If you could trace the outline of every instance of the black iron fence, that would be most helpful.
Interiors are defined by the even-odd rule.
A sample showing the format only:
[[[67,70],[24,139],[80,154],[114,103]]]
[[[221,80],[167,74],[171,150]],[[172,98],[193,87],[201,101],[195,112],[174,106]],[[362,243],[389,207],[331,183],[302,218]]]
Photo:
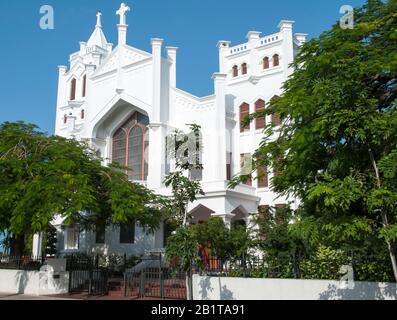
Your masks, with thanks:
[[[99,256],[71,255],[65,257],[67,262],[66,264],[66,268],[69,273],[69,293],[81,293],[85,292],[90,295],[106,295],[108,291],[108,281],[109,273],[107,269],[99,267]]]
[[[124,272],[129,269],[137,265],[141,260],[141,258],[134,256],[128,256],[125,254],[111,254],[107,255],[101,254],[86,254],[81,253],[77,254],[65,254],[56,256],[59,258],[65,258],[67,261],[67,269],[68,271],[72,269],[75,270],[79,268],[87,269],[86,268],[106,269],[108,273],[109,277],[118,277],[123,278]]]
[[[142,298],[157,298],[162,299],[185,300],[187,299],[186,279],[187,279],[185,272],[178,270],[173,270],[166,268],[148,268],[139,272],[127,271],[124,276],[125,292],[125,297]]]
[[[194,266],[194,273],[211,276],[232,277],[261,278],[300,279],[339,280],[343,277],[354,277],[350,280],[363,281],[388,282],[395,282],[392,267],[388,260],[383,260],[378,257],[349,255],[351,256],[319,258],[290,255],[291,256],[265,257],[255,257],[233,258],[223,259],[211,257],[199,264]]]
[[[28,256],[24,255],[22,256],[18,256],[0,255],[0,269],[24,270],[29,271],[39,271],[42,266],[44,265],[45,261],[45,257],[40,257]]]

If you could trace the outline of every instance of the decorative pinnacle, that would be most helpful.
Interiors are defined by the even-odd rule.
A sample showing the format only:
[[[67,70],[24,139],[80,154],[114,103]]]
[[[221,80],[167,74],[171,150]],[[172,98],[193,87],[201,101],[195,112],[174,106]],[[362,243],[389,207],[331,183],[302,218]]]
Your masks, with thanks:
[[[120,16],[120,25],[126,25],[126,13],[132,10],[124,3],[122,3],[119,10],[115,14]]]
[[[97,19],[96,28],[102,28],[101,18],[102,14],[99,10],[96,15]]]

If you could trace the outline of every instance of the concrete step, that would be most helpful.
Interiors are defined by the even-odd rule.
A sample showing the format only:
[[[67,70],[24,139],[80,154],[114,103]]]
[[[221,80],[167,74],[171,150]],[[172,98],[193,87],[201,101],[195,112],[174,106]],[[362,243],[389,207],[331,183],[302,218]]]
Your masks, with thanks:
[[[108,294],[108,296],[113,297],[123,297],[125,296],[124,291],[109,291]]]

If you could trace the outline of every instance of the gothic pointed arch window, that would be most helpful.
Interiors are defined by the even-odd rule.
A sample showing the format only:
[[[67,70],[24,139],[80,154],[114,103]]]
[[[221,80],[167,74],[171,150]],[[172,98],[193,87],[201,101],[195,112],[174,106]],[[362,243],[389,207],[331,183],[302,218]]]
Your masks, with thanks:
[[[270,68],[269,59],[269,57],[264,57],[263,60],[263,69],[265,69],[265,70]]]
[[[148,131],[149,118],[139,112],[135,112],[126,122],[117,129],[113,136],[113,144],[112,148],[113,154],[113,162],[118,164],[126,168],[126,173],[130,181],[146,181],[148,174],[148,165],[146,157],[147,151],[149,146]]]
[[[237,77],[238,75],[238,66],[236,65],[234,65],[232,69],[233,71],[232,70],[233,76],[233,77]]]
[[[241,66],[242,71],[242,75],[246,75],[248,72],[248,70],[247,63],[243,63]]]
[[[279,66],[279,55],[277,54],[276,53],[273,57],[273,65],[274,67]]]
[[[84,75],[83,80],[82,95],[82,97],[86,97],[86,89],[87,81],[87,77],[88,76]]]
[[[76,89],[77,81],[74,77],[71,81],[70,90],[70,100],[73,101],[76,99]]]
[[[249,115],[250,113],[249,108],[250,108],[249,104],[245,103],[243,103],[240,107],[240,132],[242,133],[250,131],[250,124],[245,124],[244,122]]]
[[[256,130],[264,129],[266,125],[266,118],[264,117],[259,117],[255,119],[255,122]],[[255,104],[255,111],[256,113],[260,113],[265,111],[265,101],[261,99],[259,99]]]
[[[281,118],[280,114],[276,112],[277,113],[273,113],[271,117],[272,124],[276,126],[280,126],[281,124]],[[279,97],[280,96],[276,95],[272,97],[271,102],[272,103],[276,102],[279,98]]]

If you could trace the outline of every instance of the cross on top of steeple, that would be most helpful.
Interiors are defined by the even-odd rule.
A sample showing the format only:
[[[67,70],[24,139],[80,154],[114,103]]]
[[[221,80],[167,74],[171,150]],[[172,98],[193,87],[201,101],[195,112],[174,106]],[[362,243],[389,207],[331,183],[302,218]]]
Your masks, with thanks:
[[[102,28],[101,19],[102,14],[99,10],[96,15],[97,19],[97,22],[96,27]]]
[[[115,14],[120,16],[120,25],[126,25],[126,13],[130,11],[130,7],[129,7],[124,3],[122,3],[120,9]]]

